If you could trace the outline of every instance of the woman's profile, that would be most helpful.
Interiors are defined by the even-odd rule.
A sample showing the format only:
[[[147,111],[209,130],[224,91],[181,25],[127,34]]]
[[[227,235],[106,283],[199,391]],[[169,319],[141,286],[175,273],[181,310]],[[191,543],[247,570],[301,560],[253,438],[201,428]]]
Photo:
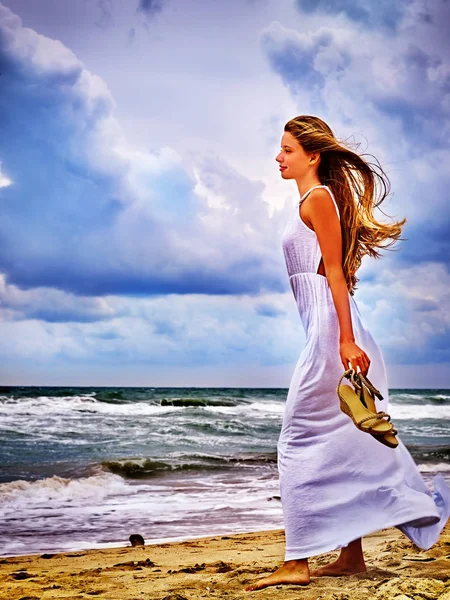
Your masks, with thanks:
[[[276,158],[282,179],[296,181],[300,198],[283,233],[282,244],[289,279],[306,336],[306,342],[291,378],[278,445],[278,464],[286,543],[284,564],[272,574],[246,587],[246,592],[281,584],[308,585],[311,576],[336,576],[349,575],[366,570],[361,538],[380,529],[397,527],[420,548],[429,549],[437,540],[450,515],[450,489],[441,475],[434,476],[434,492],[429,490],[408,450],[399,437],[397,449],[388,447],[358,428],[340,409],[336,386],[344,370],[351,368],[369,378],[385,399],[376,401],[376,409],[388,412],[388,383],[382,353],[363,320],[354,297],[357,270],[364,255],[380,257],[379,249],[389,247],[399,239],[405,220],[388,224],[376,221],[372,210],[386,198],[389,189],[388,180],[381,168],[375,166],[337,140],[329,126],[318,117],[303,115],[286,122],[281,141],[281,150]],[[340,548],[340,555],[336,561],[310,572],[307,558]]]

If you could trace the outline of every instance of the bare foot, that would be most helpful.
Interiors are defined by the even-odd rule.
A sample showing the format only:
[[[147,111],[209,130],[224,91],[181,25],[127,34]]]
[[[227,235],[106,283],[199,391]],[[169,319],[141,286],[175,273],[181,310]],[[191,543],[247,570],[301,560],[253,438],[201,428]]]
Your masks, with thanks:
[[[309,569],[306,561],[291,560],[286,562],[272,574],[267,577],[260,580],[253,584],[246,587],[244,591],[253,591],[274,585],[284,584],[297,585],[307,585],[310,581]]]
[[[342,576],[346,576],[367,571],[364,561],[360,562],[346,563],[338,558],[337,560],[312,571],[310,575],[315,577],[326,576],[333,576],[337,577]]]

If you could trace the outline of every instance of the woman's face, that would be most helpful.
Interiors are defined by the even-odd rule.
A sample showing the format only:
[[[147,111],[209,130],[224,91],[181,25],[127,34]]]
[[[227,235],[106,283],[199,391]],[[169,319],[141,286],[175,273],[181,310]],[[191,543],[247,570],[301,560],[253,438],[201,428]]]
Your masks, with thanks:
[[[307,154],[292,134],[285,131],[281,139],[281,150],[275,160],[280,164],[280,172],[283,179],[294,179],[299,180],[303,179],[310,169],[315,168],[311,163],[312,156]],[[317,161],[313,161],[315,165]]]

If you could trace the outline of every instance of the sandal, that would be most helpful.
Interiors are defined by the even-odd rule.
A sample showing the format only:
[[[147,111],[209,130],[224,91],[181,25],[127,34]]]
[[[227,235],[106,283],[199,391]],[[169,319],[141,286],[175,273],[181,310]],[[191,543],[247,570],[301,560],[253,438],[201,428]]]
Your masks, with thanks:
[[[355,424],[360,430],[374,435],[381,436],[392,432],[394,426],[390,422],[390,416],[384,412],[371,412],[364,404],[358,396],[353,388],[340,382],[345,377],[351,380],[356,389],[359,391],[361,386],[353,369],[349,369],[340,377],[337,389],[337,393],[339,397],[341,410],[351,418]]]
[[[360,400],[369,411],[376,413],[377,411],[374,398],[374,395],[378,397],[381,401],[383,397],[380,393],[362,373],[355,374],[356,380],[359,380],[360,392]],[[371,434],[381,443],[391,448],[396,448],[399,443],[397,438],[395,437],[398,432],[393,426],[393,430],[382,435]]]
[[[396,448],[399,444],[398,440],[395,435],[399,432],[394,428],[393,427],[392,432],[387,433],[383,435],[376,435],[372,434],[373,437],[383,444],[391,448]]]

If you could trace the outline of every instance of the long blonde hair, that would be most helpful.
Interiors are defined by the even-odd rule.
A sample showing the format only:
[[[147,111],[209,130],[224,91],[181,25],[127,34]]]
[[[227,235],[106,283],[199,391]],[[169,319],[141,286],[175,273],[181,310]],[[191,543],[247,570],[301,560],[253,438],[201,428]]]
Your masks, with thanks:
[[[283,130],[294,136],[306,153],[318,152],[321,156],[318,171],[318,176],[322,184],[329,186],[335,197],[340,213],[343,248],[342,265],[349,293],[353,296],[357,281],[356,272],[361,264],[363,256],[367,254],[375,258],[382,256],[377,248],[388,249],[398,240],[405,239],[400,237],[406,219],[388,224],[377,221],[373,215],[373,208],[379,206],[391,191],[389,179],[379,164],[370,163],[336,139],[330,127],[317,116],[302,115],[289,120]]]

